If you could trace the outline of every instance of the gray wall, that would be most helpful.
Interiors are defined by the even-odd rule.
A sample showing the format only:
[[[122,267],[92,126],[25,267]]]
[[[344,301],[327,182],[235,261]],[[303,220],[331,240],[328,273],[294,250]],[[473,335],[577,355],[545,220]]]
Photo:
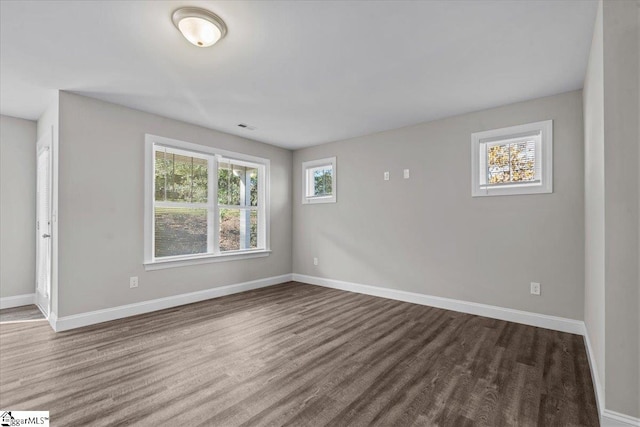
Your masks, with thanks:
[[[381,133],[299,150],[294,153],[294,185],[293,268],[296,273],[373,285],[583,320],[584,290],[584,191],[582,92],[567,93]],[[544,120],[554,119],[554,192],[550,194],[471,198],[470,139],[473,132]],[[338,192],[336,204],[301,205],[301,162],[337,155]],[[538,297],[529,294],[530,281],[542,282],[542,295]],[[411,178],[403,181],[401,171],[410,168]],[[383,181],[383,171],[391,171],[391,181]],[[313,257],[319,257],[319,266],[313,266]]]
[[[60,92],[59,193],[59,316],[64,316],[284,274],[291,273],[291,152],[280,148],[108,103],[68,93]],[[143,265],[144,133],[162,136],[271,159],[271,255],[264,258],[223,262],[145,272]],[[139,288],[129,289],[129,276],[139,276]]]
[[[36,197],[36,122],[10,117],[2,115],[0,119],[0,297],[5,297],[35,293],[35,221]]]
[[[640,259],[638,235],[639,219],[639,198],[638,165],[639,147],[638,121],[640,117],[639,103],[638,62],[639,48],[638,9],[640,5],[637,1],[605,1],[603,5],[604,73],[604,143],[605,218],[605,284],[606,341],[605,372],[606,408],[640,418],[640,284],[638,266]]]
[[[599,381],[603,384],[605,377],[605,260],[604,255],[605,251],[604,240],[605,236],[604,185],[604,102],[602,4],[599,3],[589,60],[583,91],[585,142],[585,308],[584,319],[596,364]]]

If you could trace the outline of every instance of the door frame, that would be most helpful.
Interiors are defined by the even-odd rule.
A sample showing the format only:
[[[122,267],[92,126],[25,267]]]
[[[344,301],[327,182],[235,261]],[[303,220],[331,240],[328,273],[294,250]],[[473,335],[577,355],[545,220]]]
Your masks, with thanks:
[[[36,222],[34,225],[36,228],[36,257],[35,262],[36,266],[35,295],[35,302],[37,306],[43,313],[48,320],[52,310],[53,276],[53,256],[54,246],[53,242],[54,236],[53,199],[53,168],[54,164],[53,141],[53,127],[50,132],[46,132],[37,142],[36,148]],[[49,248],[49,263],[48,270],[49,276],[46,302],[46,307],[42,306],[40,297],[38,284],[40,277],[40,256],[42,232],[39,226],[39,206],[40,202],[38,197],[39,185],[38,179],[40,174],[39,161],[40,156],[45,149],[49,151],[48,159],[49,201],[49,210],[48,214],[49,220],[49,236],[48,240]]]

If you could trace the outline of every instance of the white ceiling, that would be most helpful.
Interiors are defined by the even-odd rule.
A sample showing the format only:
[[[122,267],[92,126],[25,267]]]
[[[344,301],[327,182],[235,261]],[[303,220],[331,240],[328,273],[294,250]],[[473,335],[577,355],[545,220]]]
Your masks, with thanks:
[[[540,1],[339,1],[252,1],[1,1],[0,6],[0,113],[36,120],[43,111],[55,89],[66,90],[288,148],[298,148],[404,126],[448,116],[582,88],[596,10],[596,1]],[[206,8],[223,17],[229,29],[227,36],[212,48],[197,48],[189,44],[174,27],[170,18],[174,9],[188,4]],[[257,127],[252,131],[236,127],[239,122]]]

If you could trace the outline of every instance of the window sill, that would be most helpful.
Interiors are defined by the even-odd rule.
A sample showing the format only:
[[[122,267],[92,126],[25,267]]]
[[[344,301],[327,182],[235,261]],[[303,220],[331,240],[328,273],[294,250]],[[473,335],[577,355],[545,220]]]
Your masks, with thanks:
[[[336,197],[334,196],[321,196],[319,197],[307,197],[303,199],[302,204],[310,204],[329,203],[336,203]]]
[[[151,271],[155,270],[187,266],[200,264],[220,262],[239,260],[255,258],[266,257],[270,255],[271,250],[251,250],[253,251],[233,252],[216,255],[207,255],[185,258],[176,258],[166,259],[144,262],[144,267],[146,271]]]
[[[483,188],[473,188],[472,197],[499,196],[519,195],[540,194],[547,194],[553,192],[552,186],[548,183],[546,184],[515,184]]]

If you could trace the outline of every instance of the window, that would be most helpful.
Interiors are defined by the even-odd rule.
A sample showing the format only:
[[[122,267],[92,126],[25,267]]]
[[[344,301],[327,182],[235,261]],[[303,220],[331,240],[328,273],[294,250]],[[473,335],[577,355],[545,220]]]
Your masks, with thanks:
[[[488,196],[545,193],[552,193],[553,150],[552,135],[552,120],[475,133],[472,134],[472,196]]]
[[[303,180],[303,185],[302,204],[320,203],[336,203],[337,184],[336,173],[336,157],[331,158],[303,162],[302,166]]]
[[[268,160],[155,136],[147,135],[146,140],[147,148],[145,230],[145,267],[152,269],[215,261],[268,255],[268,239],[267,196],[269,164]]]

